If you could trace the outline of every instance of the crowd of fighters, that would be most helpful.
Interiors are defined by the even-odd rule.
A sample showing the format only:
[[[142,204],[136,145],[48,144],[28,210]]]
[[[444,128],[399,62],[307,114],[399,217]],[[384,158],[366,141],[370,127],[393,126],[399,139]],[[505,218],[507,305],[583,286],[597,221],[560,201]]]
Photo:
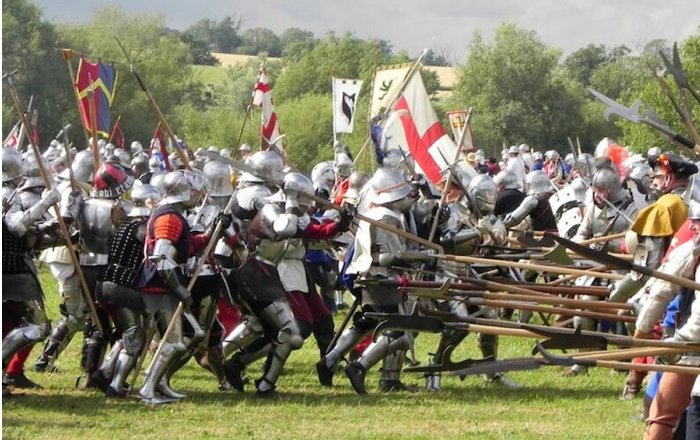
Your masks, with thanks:
[[[389,330],[367,343],[366,338],[380,322],[371,313],[408,313],[412,307],[398,287],[417,275],[432,280],[480,275],[482,269],[437,259],[414,241],[355,216],[360,215],[425,239],[436,224],[433,240],[453,255],[489,255],[507,246],[512,235],[528,231],[554,231],[578,241],[628,231],[626,238],[593,245],[610,252],[631,254],[645,266],[700,281],[697,250],[700,243],[700,186],[696,184],[697,165],[689,159],[654,148],[644,156],[627,154],[621,161],[618,147],[604,139],[593,154],[532,153],[526,144],[505,149],[501,160],[487,159],[481,151],[468,155],[474,172],[452,169],[452,186],[442,191],[412,173],[413,165],[399,151],[388,151],[373,175],[354,170],[350,154],[336,144],[335,160],[317,164],[309,177],[289,169],[283,157],[273,151],[254,151],[246,144],[237,152],[248,171],[232,169],[229,151],[214,148],[189,154],[189,161],[177,151],[167,158],[147,155],[137,141],[126,151],[100,141],[98,169],[90,148],[72,153],[55,140],[38,162],[33,155],[5,147],[2,151],[3,217],[3,396],[11,395],[13,387],[38,387],[23,372],[33,346],[40,352],[31,368],[38,372],[57,371],[57,361],[75,334],[82,334],[82,362],[86,386],[98,388],[110,397],[124,397],[131,392],[129,378],[152,339],[162,341],[138,391],[142,401],[153,404],[172,402],[186,397],[169,387],[170,378],[192,358],[212,373],[221,390],[253,388],[260,397],[274,396],[286,359],[313,333],[320,354],[315,367],[321,386],[332,386],[343,374],[358,394],[366,393],[366,373],[381,361],[379,389],[386,392],[406,390],[400,376],[416,334]],[[608,323],[578,316],[571,325],[585,329],[603,329],[651,339],[657,330],[671,340],[700,342],[700,303],[694,303],[695,292],[685,291],[668,282],[629,273],[609,286],[611,301],[628,301],[637,317],[636,326],[605,329]],[[688,408],[688,430],[697,433],[700,410],[700,380],[691,393],[695,377],[665,372],[650,379],[646,390],[648,438],[670,438],[682,413]],[[530,314],[446,300],[433,302],[433,308],[459,316],[528,320]],[[60,318],[52,327],[47,319],[35,262],[39,260],[55,278],[61,298]],[[348,289],[361,305],[336,338],[331,311],[345,307],[342,293]],[[438,365],[447,351],[466,338],[466,330],[446,329],[430,362]],[[498,335],[478,334],[478,345],[485,359],[498,357]],[[644,375],[631,371],[622,396],[632,399],[641,392]],[[538,274],[512,269],[504,274],[517,282],[534,281]],[[249,364],[265,358],[262,373],[251,382],[246,378]],[[507,387],[520,387],[500,372],[486,378]],[[427,389],[440,391],[440,373],[426,375]],[[334,202],[339,209],[327,209],[311,200],[309,193]],[[572,282],[605,287],[607,280],[583,277]],[[57,215],[69,226],[69,238],[58,233]],[[50,170],[51,188],[47,188],[39,168]],[[73,266],[69,246],[78,251],[80,266]],[[699,366],[698,357],[684,356],[679,362]],[[575,364],[566,374],[576,376],[586,367]],[[90,296],[81,291],[83,281]]]

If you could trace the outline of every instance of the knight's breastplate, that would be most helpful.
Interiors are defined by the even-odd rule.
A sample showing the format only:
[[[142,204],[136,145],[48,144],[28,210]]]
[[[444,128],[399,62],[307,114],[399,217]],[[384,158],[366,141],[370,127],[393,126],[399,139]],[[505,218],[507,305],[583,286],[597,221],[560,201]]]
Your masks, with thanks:
[[[108,254],[110,249],[111,241],[116,229],[115,225],[120,223],[124,216],[124,212],[121,206],[117,201],[109,199],[100,199],[92,198],[85,201],[80,211],[79,222],[80,220],[81,241],[86,251],[92,254]]]
[[[30,271],[25,262],[29,251],[30,250],[26,242],[26,237],[21,237],[9,232],[3,220],[2,229],[2,274],[9,274],[30,273]]]

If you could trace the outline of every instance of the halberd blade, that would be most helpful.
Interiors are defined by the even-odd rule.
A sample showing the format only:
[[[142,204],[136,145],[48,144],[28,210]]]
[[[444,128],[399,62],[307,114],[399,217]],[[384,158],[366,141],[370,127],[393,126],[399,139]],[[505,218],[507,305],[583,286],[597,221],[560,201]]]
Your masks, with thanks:
[[[502,373],[512,371],[522,371],[538,369],[543,365],[542,361],[533,357],[528,357],[526,358],[519,358],[484,361],[475,365],[464,368],[459,370],[449,371],[448,374],[453,375],[462,376],[482,374],[491,374]]]
[[[603,252],[597,251],[587,246],[582,245],[562,237],[548,233],[544,233],[557,242],[561,244],[565,247],[584,257],[606,265],[625,270],[634,270],[634,266],[631,262],[615,257]]]

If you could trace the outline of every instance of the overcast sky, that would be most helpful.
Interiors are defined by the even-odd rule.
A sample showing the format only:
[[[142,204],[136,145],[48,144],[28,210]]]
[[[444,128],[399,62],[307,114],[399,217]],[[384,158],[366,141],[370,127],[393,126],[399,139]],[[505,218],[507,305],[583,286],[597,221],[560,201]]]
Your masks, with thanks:
[[[635,49],[652,40],[660,38],[671,42],[684,39],[697,32],[700,21],[700,0],[428,0],[348,0],[343,2],[332,0],[33,0],[43,9],[45,19],[75,24],[87,20],[96,7],[114,4],[131,13],[163,14],[167,27],[183,30],[203,18],[219,20],[228,15],[243,18],[243,28],[266,27],[279,34],[285,29],[295,27],[311,31],[320,38],[329,30],[340,34],[351,30],[359,39],[378,38],[390,41],[395,51],[407,50],[410,56],[416,56],[426,47],[451,55],[455,61],[462,63],[474,31],[478,30],[489,40],[494,30],[503,21],[510,21],[526,29],[535,31],[543,42],[569,53],[590,43],[603,44],[610,47],[623,44]]]

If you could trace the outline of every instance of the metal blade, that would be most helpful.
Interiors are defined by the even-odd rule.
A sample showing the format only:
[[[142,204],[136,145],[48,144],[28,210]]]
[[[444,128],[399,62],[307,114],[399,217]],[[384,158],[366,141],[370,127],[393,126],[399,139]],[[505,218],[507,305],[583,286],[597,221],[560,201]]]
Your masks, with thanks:
[[[534,350],[541,354],[546,362],[551,365],[572,366],[577,364],[582,365],[595,366],[595,360],[581,359],[573,359],[568,357],[560,356],[555,356],[548,352],[542,345],[538,343]]]
[[[516,240],[527,247],[550,247],[556,244],[550,237],[544,236],[540,239],[536,239],[530,234],[521,234]]]
[[[562,265],[573,265],[574,261],[570,258],[566,250],[567,249],[559,244],[550,251],[543,255],[545,258],[554,263]]]
[[[404,369],[403,372],[428,373],[440,372],[447,371],[452,371],[469,367],[484,360],[465,359],[454,363],[451,359],[452,354],[456,346],[451,344],[450,346],[446,347],[442,355],[442,362],[438,364],[432,364],[424,366],[415,366]]]
[[[600,252],[562,237],[548,233],[544,233],[550,236],[551,238],[565,247],[584,257],[606,265],[625,270],[635,270],[635,265],[628,261],[615,257],[603,252]]]
[[[550,349],[596,348],[600,347],[607,343],[607,339],[603,337],[594,335],[585,335],[581,334],[581,328],[577,327],[573,332],[569,329],[563,328],[544,328],[541,326],[523,324],[519,327],[523,329],[550,338],[539,343],[544,347]]]
[[[389,329],[398,329],[408,331],[419,331],[437,333],[441,331],[445,328],[444,322],[437,318],[427,317],[423,316],[407,315],[384,314],[378,313],[366,313],[365,316],[375,319],[380,319],[381,321],[378,326],[373,331],[373,340],[383,331]]]
[[[512,371],[522,371],[538,369],[543,366],[543,362],[539,359],[532,357],[525,358],[519,358],[485,361],[469,367],[458,370],[450,371],[447,374],[461,376],[483,374],[491,374],[502,373]]]
[[[603,103],[608,107],[604,113],[607,120],[610,115],[616,115],[635,123],[640,123],[641,121],[638,111],[634,110],[635,106],[639,107],[639,101],[636,102],[631,109],[623,105],[601,93],[589,87],[586,89],[597,99]]]

